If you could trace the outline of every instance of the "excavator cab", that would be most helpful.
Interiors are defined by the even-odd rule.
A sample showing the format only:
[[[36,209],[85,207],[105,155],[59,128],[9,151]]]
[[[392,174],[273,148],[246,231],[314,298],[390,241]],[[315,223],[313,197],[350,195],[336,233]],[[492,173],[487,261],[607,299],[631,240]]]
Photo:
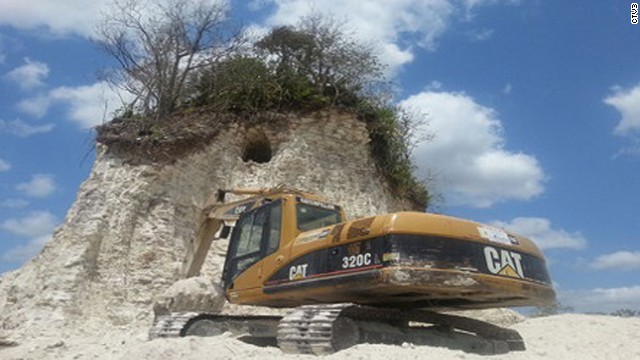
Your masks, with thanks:
[[[253,288],[261,285],[262,274],[273,270],[288,257],[285,246],[290,245],[287,239],[295,239],[300,233],[341,223],[345,220],[345,214],[339,206],[319,201],[303,196],[290,194],[274,199],[265,198],[261,203],[253,203],[254,207],[243,212],[238,219],[231,235],[223,275],[223,285],[226,290],[244,290]],[[251,283],[243,282],[239,287],[234,284],[234,279],[251,267],[259,268],[257,277],[253,277],[255,282]],[[263,259],[267,260],[258,264]]]

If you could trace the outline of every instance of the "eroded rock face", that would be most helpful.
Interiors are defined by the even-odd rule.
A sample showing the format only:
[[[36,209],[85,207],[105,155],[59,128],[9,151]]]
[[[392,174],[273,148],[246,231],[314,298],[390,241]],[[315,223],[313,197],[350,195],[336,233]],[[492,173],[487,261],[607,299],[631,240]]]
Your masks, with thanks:
[[[42,253],[19,270],[4,275],[0,281],[0,328],[12,331],[24,328],[53,328],[61,326],[80,326],[90,320],[116,325],[127,325],[151,321],[153,301],[161,299],[166,290],[180,278],[185,254],[195,233],[198,214],[209,194],[219,188],[248,187],[271,187],[282,184],[322,194],[330,201],[343,205],[351,218],[407,209],[411,206],[391,196],[376,170],[368,148],[369,136],[364,124],[349,115],[323,113],[301,118],[290,117],[287,126],[267,124],[248,128],[236,124],[220,134],[203,150],[178,160],[174,164],[158,166],[146,165],[129,165],[109,152],[107,147],[97,144],[95,164],[89,177],[80,187],[76,201],[69,211],[64,222]],[[203,270],[205,276],[218,279],[227,245],[220,243],[213,246]]]

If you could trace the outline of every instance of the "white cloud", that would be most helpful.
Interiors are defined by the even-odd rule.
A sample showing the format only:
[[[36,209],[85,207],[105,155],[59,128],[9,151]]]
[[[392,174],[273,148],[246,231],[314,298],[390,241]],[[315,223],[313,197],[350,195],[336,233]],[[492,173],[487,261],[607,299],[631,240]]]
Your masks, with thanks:
[[[6,171],[10,169],[11,169],[11,164],[5,160],[4,161],[1,157],[0,160],[0,172]]]
[[[443,86],[443,84],[439,81],[436,80],[432,81],[424,87],[424,90],[427,91],[434,92],[442,90]]]
[[[29,201],[27,201],[23,199],[8,199],[1,202],[0,203],[0,207],[11,208],[15,209],[19,208],[23,208],[29,205]]]
[[[60,87],[53,90],[50,94],[50,99],[54,102],[65,104],[68,108],[68,114],[71,120],[77,123],[84,128],[89,128],[100,124],[111,119],[111,117],[116,110],[122,106],[122,100],[116,92],[104,82],[99,82],[92,85],[76,87]]]
[[[90,86],[83,86],[74,88],[68,87],[60,87],[52,91],[49,95],[49,99],[53,102],[65,103],[68,107],[69,115],[71,119],[79,123],[84,127],[88,127],[100,123],[102,119],[106,116],[104,108],[105,106],[101,99],[100,88],[94,85]]]
[[[397,68],[403,64],[409,63],[414,60],[414,56],[410,49],[402,49],[396,44],[391,43],[387,43],[382,45],[381,50],[381,60],[390,66],[391,71],[395,71]]]
[[[615,159],[626,156],[640,157],[640,137],[637,139],[635,139],[635,143],[629,146],[624,147],[621,149],[615,154],[614,154],[612,158]]]
[[[49,68],[47,64],[42,62],[34,61],[28,58],[24,58],[25,64],[9,72],[6,76],[7,78],[15,83],[23,90],[30,90],[44,85],[44,81],[47,77],[49,73]]]
[[[72,87],[65,86],[56,88],[43,95],[21,101],[17,107],[22,111],[35,117],[43,117],[52,106],[59,105],[67,108],[67,115],[71,121],[76,123],[83,128],[90,128],[101,124],[105,121],[110,120],[116,110],[122,107],[123,103],[132,100],[132,96],[128,94],[121,95],[105,82],[98,82],[91,85]]]
[[[295,23],[303,16],[307,15],[312,11],[335,15],[337,20],[347,20],[349,26],[355,30],[357,36],[363,40],[379,44],[382,52],[381,59],[390,66],[392,70],[413,60],[412,48],[400,40],[409,38],[418,46],[431,50],[436,50],[438,38],[448,30],[452,22],[478,6],[491,5],[496,1],[426,0],[399,0],[395,1],[381,0],[357,1],[329,0],[318,1],[310,0],[263,0],[252,2],[252,7],[256,8],[274,5],[276,9],[267,20],[267,25],[278,25]]]
[[[17,108],[22,112],[37,118],[41,118],[45,116],[51,103],[49,96],[40,94],[42,95],[22,100],[18,103]]]
[[[483,29],[478,29],[468,32],[467,34],[470,40],[474,42],[480,42],[490,40],[494,33],[494,30],[485,28],[481,28]]]
[[[3,38],[1,34],[0,35],[0,64],[4,64],[4,63],[6,59],[6,55],[4,51]]]
[[[14,218],[6,220],[0,224],[0,228],[13,234],[29,238],[28,242],[24,245],[17,246],[7,251],[2,257],[4,261],[18,262],[22,262],[27,260],[39,253],[43,246],[51,239],[53,231],[59,222],[55,216],[48,211],[35,211],[22,218]]]
[[[621,309],[625,309],[640,310],[640,286],[627,286],[629,287],[607,288],[599,288],[587,290],[571,291],[560,291],[558,295],[559,301],[563,304],[573,307],[576,312],[604,312],[609,313]]]
[[[72,33],[84,35],[90,34],[100,16],[100,12],[106,2],[99,0],[71,0],[61,1],[39,0],[5,0],[0,2],[0,24],[9,25],[21,29],[35,29],[44,27],[51,32],[59,35]]]
[[[41,198],[46,197],[53,193],[56,189],[56,185],[52,175],[46,174],[36,174],[32,176],[31,181],[27,182],[21,183],[16,186],[16,189],[24,193],[28,196],[32,197]]]
[[[422,129],[418,132],[432,132],[434,139],[418,144],[413,153],[418,167],[418,176],[427,178],[435,175],[442,182],[441,186],[446,199],[450,204],[478,207],[488,207],[498,202],[510,200],[529,200],[544,192],[545,174],[534,156],[507,150],[501,123],[495,110],[476,103],[474,99],[464,93],[431,91],[426,91],[403,100],[400,105],[409,110],[428,114],[428,129]]]
[[[4,261],[21,263],[29,260],[35,256],[41,251],[45,244],[51,240],[52,236],[50,235],[42,236],[30,239],[27,244],[8,249],[6,253],[2,257]]]
[[[54,124],[48,124],[40,125],[36,126],[30,125],[20,120],[16,120],[9,122],[0,119],[0,133],[7,133],[15,135],[21,137],[27,137],[36,134],[41,133],[45,133],[49,132],[54,128]]]
[[[6,220],[0,224],[0,228],[13,234],[31,238],[35,238],[50,235],[58,224],[57,218],[50,211],[35,211],[22,218],[12,218]]]
[[[614,134],[619,135],[630,135],[636,132],[640,131],[640,84],[628,89],[617,87],[613,87],[613,94],[604,99],[605,103],[614,107],[620,114],[622,118],[614,129]]]
[[[591,267],[595,269],[602,270],[608,269],[631,270],[636,270],[640,269],[640,251],[633,252],[625,251],[619,251],[614,253],[602,255],[596,258],[596,260],[592,263]]]
[[[103,12],[107,10],[112,1],[94,0],[67,0],[63,1],[41,0],[2,0],[0,4],[0,25],[7,25],[22,29],[39,29],[43,28],[53,34],[59,36],[73,34],[89,37],[93,35],[93,31],[100,20]],[[175,0],[139,0],[135,3],[147,2],[152,5],[157,5],[158,3],[169,4]],[[226,2],[215,0],[202,0],[212,3]]]
[[[569,232],[562,229],[553,228],[550,221],[544,218],[528,217],[520,217],[514,219],[509,222],[497,221],[492,222],[492,225],[504,228],[531,239],[543,250],[557,248],[582,249],[587,245],[586,239],[578,232]]]
[[[267,20],[271,24],[290,24],[299,20],[302,16],[307,15],[312,11],[335,14],[337,18],[348,17],[349,24],[363,36],[373,39],[388,41],[393,40],[395,36],[401,33],[406,33],[416,35],[421,46],[430,47],[435,46],[435,39],[445,31],[455,8],[451,1],[441,0],[404,0],[391,2],[383,0],[379,0],[356,2],[336,0],[328,0],[319,2],[304,0],[272,0],[271,3],[276,6],[276,12]]]

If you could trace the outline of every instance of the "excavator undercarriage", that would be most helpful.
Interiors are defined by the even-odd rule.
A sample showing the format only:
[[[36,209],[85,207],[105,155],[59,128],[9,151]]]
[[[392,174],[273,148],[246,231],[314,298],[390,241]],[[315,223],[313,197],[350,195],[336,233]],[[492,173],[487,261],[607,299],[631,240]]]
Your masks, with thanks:
[[[464,317],[421,310],[406,311],[349,304],[329,304],[325,305],[309,305],[298,307],[285,316],[232,316],[190,313],[176,313],[158,318],[150,332],[150,338],[189,336],[215,336],[229,331],[244,341],[259,345],[277,345],[284,353],[326,355],[362,343],[401,345],[407,343],[418,345],[439,346],[478,354],[489,355],[525,350],[524,342],[521,336],[514,330],[501,327],[482,321]]]

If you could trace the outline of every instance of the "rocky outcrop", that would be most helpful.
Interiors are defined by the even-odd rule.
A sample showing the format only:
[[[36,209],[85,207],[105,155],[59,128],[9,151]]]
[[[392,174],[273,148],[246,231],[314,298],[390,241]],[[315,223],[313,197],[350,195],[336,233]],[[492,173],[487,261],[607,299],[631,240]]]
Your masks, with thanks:
[[[41,328],[65,326],[85,326],[90,322],[125,326],[150,320],[152,305],[180,277],[184,256],[197,227],[196,221],[200,210],[211,191],[220,188],[245,187],[271,187],[283,184],[322,194],[332,201],[343,205],[349,216],[356,217],[410,208],[409,204],[397,199],[388,191],[373,162],[368,145],[369,137],[364,124],[350,115],[333,113],[320,113],[310,116],[300,117],[290,116],[284,121],[247,126],[233,123],[201,150],[164,165],[132,165],[102,145],[97,145],[95,163],[89,177],[80,187],[76,201],[68,212],[64,223],[39,255],[19,270],[4,275],[0,283],[0,325],[4,330],[16,331],[23,328]],[[222,264],[226,244],[215,244],[203,271],[206,276],[216,278]]]

